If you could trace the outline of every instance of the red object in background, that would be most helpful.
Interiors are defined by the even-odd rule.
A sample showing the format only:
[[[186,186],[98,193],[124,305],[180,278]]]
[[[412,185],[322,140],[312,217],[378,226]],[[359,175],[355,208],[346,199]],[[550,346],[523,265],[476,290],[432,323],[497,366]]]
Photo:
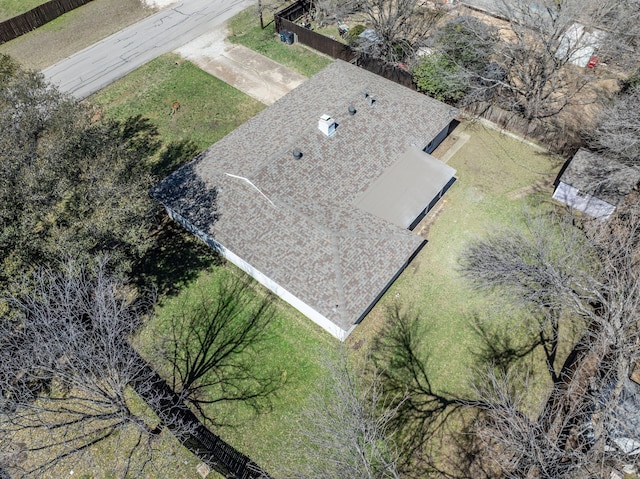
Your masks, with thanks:
[[[598,61],[598,57],[596,56],[592,56],[589,61],[587,65],[587,68],[592,69],[595,67]]]

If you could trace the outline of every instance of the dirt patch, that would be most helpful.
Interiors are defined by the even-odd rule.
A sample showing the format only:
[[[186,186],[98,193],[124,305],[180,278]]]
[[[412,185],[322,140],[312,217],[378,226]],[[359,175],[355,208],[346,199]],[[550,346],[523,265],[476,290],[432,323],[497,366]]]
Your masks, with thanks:
[[[520,199],[531,194],[539,192],[546,192],[550,194],[553,192],[553,187],[554,177],[548,177],[540,180],[531,185],[518,189],[507,194],[507,198],[510,200],[515,200]]]
[[[156,10],[145,5],[139,0],[95,0],[66,14],[36,30],[4,44],[0,45],[0,53],[8,54],[15,58],[25,67],[40,70],[52,65],[110,35],[154,13]]]
[[[447,202],[447,198],[442,198],[431,210],[420,222],[417,226],[413,231],[413,232],[426,239],[428,239],[428,236],[431,225],[433,224],[440,215],[444,209],[444,207]]]

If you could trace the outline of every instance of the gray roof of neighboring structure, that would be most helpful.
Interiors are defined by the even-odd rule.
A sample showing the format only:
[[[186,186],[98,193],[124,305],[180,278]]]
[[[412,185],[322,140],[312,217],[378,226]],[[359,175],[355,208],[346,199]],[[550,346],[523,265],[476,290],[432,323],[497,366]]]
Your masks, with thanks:
[[[625,197],[640,183],[640,168],[624,164],[591,151],[581,148],[573,157],[560,178],[562,182],[615,206]]]
[[[357,207],[356,202],[376,179],[380,178],[411,145],[421,150],[454,119],[456,109],[345,62],[338,60],[216,143],[189,163],[171,175],[152,190],[153,197],[346,331],[358,322],[425,240],[399,226]],[[335,135],[327,137],[318,128],[318,121],[323,114],[330,114],[338,123]],[[298,160],[291,154],[295,148],[303,153]],[[349,105],[356,109],[355,115],[348,114]],[[374,98],[372,107],[364,91]],[[388,195],[389,203],[397,199]],[[447,167],[451,177],[455,171]],[[424,177],[427,186],[431,179]]]

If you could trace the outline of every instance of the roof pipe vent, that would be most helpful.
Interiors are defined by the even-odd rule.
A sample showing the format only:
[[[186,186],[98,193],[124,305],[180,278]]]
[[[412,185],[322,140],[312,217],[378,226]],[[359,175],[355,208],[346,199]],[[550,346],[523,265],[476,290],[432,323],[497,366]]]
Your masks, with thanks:
[[[351,115],[355,115],[356,111],[355,107],[353,106],[349,106],[348,109],[349,114]]]
[[[363,90],[363,93],[362,91],[364,99],[367,99],[369,95],[368,91],[367,90]]]
[[[292,153],[294,158],[298,160],[299,160],[302,158],[303,154],[300,150],[296,149],[293,149]]]
[[[370,95],[369,96],[369,104],[370,106],[374,106],[376,100],[375,100],[374,96]]]

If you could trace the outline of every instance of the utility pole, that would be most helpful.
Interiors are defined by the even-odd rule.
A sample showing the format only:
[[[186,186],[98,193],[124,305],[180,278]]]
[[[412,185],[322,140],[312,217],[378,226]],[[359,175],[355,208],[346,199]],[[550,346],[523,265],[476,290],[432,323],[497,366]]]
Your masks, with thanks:
[[[259,12],[260,22],[261,29],[264,29],[263,16],[263,14],[261,0],[258,0],[258,8]]]

